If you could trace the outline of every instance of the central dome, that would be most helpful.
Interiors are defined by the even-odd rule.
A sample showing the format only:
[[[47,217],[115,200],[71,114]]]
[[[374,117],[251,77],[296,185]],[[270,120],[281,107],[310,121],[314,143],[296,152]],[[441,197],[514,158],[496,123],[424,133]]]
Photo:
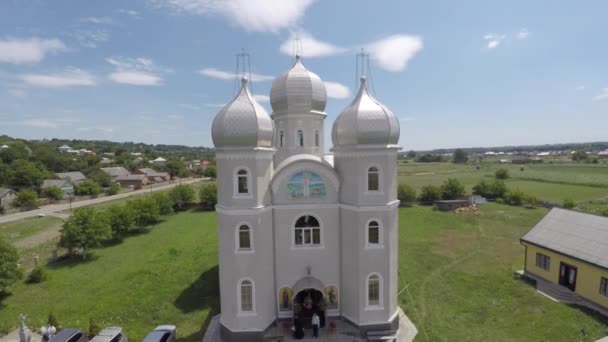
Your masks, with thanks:
[[[272,86],[270,93],[270,100],[273,111],[273,115],[289,113],[307,113],[311,112],[324,114],[327,98],[326,88],[319,76],[305,68],[301,62],[300,56],[296,56],[296,60],[291,69],[274,80]]]

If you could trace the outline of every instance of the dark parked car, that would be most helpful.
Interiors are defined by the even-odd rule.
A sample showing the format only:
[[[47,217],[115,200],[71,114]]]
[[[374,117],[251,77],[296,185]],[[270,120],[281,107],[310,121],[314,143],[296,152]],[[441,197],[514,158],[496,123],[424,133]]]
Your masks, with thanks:
[[[176,326],[172,325],[162,325],[157,327],[145,337],[143,342],[174,342],[176,337]]]
[[[88,342],[88,337],[84,333],[77,329],[63,329],[48,341],[51,342]]]
[[[127,336],[124,335],[121,327],[109,327],[104,329],[95,336],[90,342],[128,342]]]

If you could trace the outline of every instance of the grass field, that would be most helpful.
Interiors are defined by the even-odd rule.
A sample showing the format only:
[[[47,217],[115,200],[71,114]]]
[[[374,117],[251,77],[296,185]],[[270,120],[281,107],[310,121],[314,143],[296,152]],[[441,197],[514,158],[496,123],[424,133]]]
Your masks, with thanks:
[[[474,216],[433,211],[431,207],[400,208],[400,238],[399,265],[400,287],[408,287],[399,296],[400,304],[420,330],[417,341],[592,341],[606,334],[607,327],[604,322],[573,308],[553,302],[535,292],[531,286],[513,278],[512,272],[522,267],[524,250],[517,240],[546,213],[546,209],[526,209],[495,204],[482,205],[482,215]],[[12,295],[0,302],[0,331],[15,328],[17,314],[25,312],[32,327],[40,326],[51,310],[63,325],[87,329],[90,318],[97,319],[101,326],[121,325],[133,341],[141,340],[145,334],[157,324],[172,323],[177,325],[180,339],[186,341],[200,341],[201,329],[219,307],[217,275],[217,239],[215,213],[187,212],[167,217],[166,221],[153,227],[146,233],[131,236],[122,243],[94,250],[95,258],[85,263],[64,262],[49,266],[50,280],[38,285],[16,284]]]
[[[608,198],[608,166],[604,164],[599,165],[566,163],[552,164],[517,165],[490,163],[482,163],[478,166],[470,164],[436,163],[407,163],[399,162],[398,177],[399,182],[407,184],[418,190],[425,185],[439,185],[449,178],[457,178],[466,188],[467,192],[471,192],[474,185],[483,179],[491,180],[494,176],[494,172],[499,168],[505,168],[509,171],[510,177],[506,182],[508,187],[516,188],[535,196],[541,200],[560,204],[566,198],[581,202]]]
[[[39,233],[47,229],[59,227],[63,224],[63,220],[55,217],[47,216],[45,217],[36,217],[17,221],[8,223],[0,224],[0,235],[4,236],[11,243],[21,240]]]

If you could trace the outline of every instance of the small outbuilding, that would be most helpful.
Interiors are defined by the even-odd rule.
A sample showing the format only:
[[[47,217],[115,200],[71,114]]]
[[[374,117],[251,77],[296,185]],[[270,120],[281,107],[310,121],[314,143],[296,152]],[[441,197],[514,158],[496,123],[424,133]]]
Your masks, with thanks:
[[[101,170],[102,171],[109,175],[115,181],[118,177],[130,175],[131,173],[130,171],[123,167],[103,167],[105,168],[100,168]]]
[[[435,204],[440,211],[451,211],[456,209],[470,206],[471,204],[469,200],[461,199],[457,199],[459,200],[440,200],[435,202]]]
[[[17,194],[14,190],[6,188],[0,188],[0,208],[8,209],[11,205],[15,198],[16,198]]]
[[[146,175],[140,174],[132,174],[128,175],[124,175],[116,177],[116,182],[120,184],[124,188],[140,189],[144,186],[148,184],[148,180]]]
[[[74,186],[70,181],[61,179],[46,179],[48,180],[44,180],[41,187],[43,190],[53,186],[55,186],[59,188],[66,194],[74,193]]]
[[[80,172],[66,172],[64,173],[56,173],[56,176],[61,179],[64,180],[71,182],[73,185],[77,185],[81,183],[82,181],[86,180],[86,176]]]

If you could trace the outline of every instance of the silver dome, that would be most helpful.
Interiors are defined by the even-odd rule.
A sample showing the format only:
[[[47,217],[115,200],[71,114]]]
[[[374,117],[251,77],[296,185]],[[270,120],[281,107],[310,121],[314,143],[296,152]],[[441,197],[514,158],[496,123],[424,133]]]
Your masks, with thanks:
[[[305,68],[301,63],[300,56],[296,56],[296,60],[291,69],[274,80],[270,92],[270,100],[273,111],[273,115],[277,114],[292,113],[306,113],[311,112],[324,113],[327,100],[327,95],[325,86],[319,76]]]
[[[215,147],[272,147],[274,128],[272,120],[266,111],[253,97],[250,93],[247,87],[247,79],[243,77],[241,88],[237,96],[220,110],[215,117],[212,124],[212,137]]]
[[[339,114],[334,123],[332,129],[332,139],[334,146],[371,145],[397,145],[399,140],[400,132],[399,122],[394,114],[386,107],[368,93],[366,81],[365,77],[361,77],[361,83],[360,88],[356,96],[350,104]]]

